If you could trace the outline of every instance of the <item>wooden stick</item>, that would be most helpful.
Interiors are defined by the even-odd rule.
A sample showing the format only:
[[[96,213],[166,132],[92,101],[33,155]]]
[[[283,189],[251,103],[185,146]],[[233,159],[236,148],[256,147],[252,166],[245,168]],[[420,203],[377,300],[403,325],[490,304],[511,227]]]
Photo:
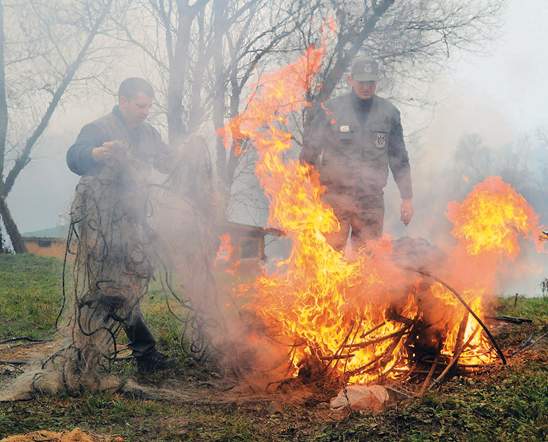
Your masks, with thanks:
[[[360,374],[367,371],[370,366],[375,365],[380,361],[384,359],[387,355],[391,354],[397,346],[404,334],[404,332],[398,336],[382,354],[366,364],[351,371],[344,374],[349,377],[355,375]]]
[[[470,336],[464,345],[460,348],[459,352],[454,354],[453,358],[444,370],[434,381],[429,388],[430,389],[441,382],[452,368],[457,362],[462,353],[468,346],[479,330],[479,326]]]
[[[469,315],[468,311],[466,311],[462,319],[458,330],[457,337],[453,354],[460,354],[461,349],[463,345],[464,337],[468,321]]]
[[[328,356],[323,356],[319,357],[320,360],[325,361],[331,361],[343,359],[347,359],[351,358],[355,356],[355,354],[334,354],[336,355]]]
[[[388,335],[377,338],[372,340],[359,342],[352,344],[346,344],[344,348],[353,349],[358,349],[384,341],[388,339],[397,337],[402,336],[407,332],[410,327],[406,326],[401,329]]]
[[[436,356],[433,363],[421,388],[418,394],[419,397],[425,396],[424,395],[427,390],[428,386],[429,386],[434,373],[436,368],[438,364],[438,357],[436,354]]]
[[[435,281],[439,283],[449,290],[469,312],[483,329],[491,342],[499,357],[504,365],[508,364],[502,351],[498,345],[494,337],[490,331],[484,323],[479,317],[471,308],[460,294],[453,288],[439,278],[425,271],[409,267],[401,267],[404,269],[421,275],[430,278]]]
[[[531,323],[533,322],[533,320],[528,318],[514,317],[512,316],[502,315],[500,316],[490,316],[486,318],[488,319],[495,320],[505,322],[516,324]]]
[[[26,365],[30,364],[30,361],[14,360],[0,360],[0,365]]]
[[[361,335],[360,338],[362,338],[362,339],[369,335],[380,328],[386,324],[386,321],[384,321]]]
[[[20,336],[22,337],[17,337],[5,339],[0,341],[0,345],[22,341],[25,341],[32,344],[39,343],[50,342],[53,340],[49,339],[37,339],[26,336]]]
[[[345,345],[352,334],[353,331],[356,324],[352,321],[350,330],[342,343],[336,352],[334,356],[337,356],[341,354]],[[328,376],[335,371],[340,361],[340,358],[336,358],[331,360],[328,364],[326,368],[326,372],[327,376]],[[360,321],[356,329],[356,333],[358,332],[362,322],[364,318],[360,318]],[[336,363],[331,367],[330,366],[333,361]],[[356,335],[354,334],[354,340]]]

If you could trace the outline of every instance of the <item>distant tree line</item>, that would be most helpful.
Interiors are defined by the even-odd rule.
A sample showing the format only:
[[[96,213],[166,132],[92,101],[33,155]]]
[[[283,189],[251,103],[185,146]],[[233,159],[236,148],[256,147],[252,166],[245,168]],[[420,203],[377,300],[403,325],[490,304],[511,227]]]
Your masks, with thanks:
[[[539,214],[541,218],[548,219],[548,129],[540,128],[533,133],[521,136],[512,142],[502,146],[487,146],[478,134],[469,134],[463,135],[455,151],[453,159],[443,171],[444,176],[453,192],[452,198],[461,198],[476,184],[491,175],[496,175],[501,177],[523,195]]]

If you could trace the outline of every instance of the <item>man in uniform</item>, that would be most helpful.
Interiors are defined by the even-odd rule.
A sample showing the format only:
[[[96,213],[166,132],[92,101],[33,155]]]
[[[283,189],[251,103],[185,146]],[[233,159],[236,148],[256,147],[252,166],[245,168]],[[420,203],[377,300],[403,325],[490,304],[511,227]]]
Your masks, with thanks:
[[[323,200],[332,207],[340,223],[340,231],[329,235],[327,239],[332,246],[338,250],[344,249],[350,231],[353,243],[359,247],[368,240],[380,238],[383,230],[384,206],[383,190],[387,183],[389,168],[401,194],[401,220],[406,226],[413,216],[412,187],[408,154],[404,142],[399,110],[387,100],[375,95],[379,72],[377,62],[364,58],[359,58],[354,61],[347,81],[352,91],[326,102],[305,127],[304,146],[301,153],[301,160],[315,167],[319,173],[321,183],[327,187]]]
[[[151,244],[154,236],[147,220],[150,210],[150,202],[147,198],[150,186],[148,181],[152,168],[167,174],[175,161],[175,152],[162,141],[159,132],[146,122],[154,97],[153,89],[145,79],[129,77],[120,84],[117,104],[111,113],[83,127],[76,141],[68,150],[67,161],[70,170],[81,176],[71,213],[77,244],[75,264],[82,274],[75,279],[75,287],[78,324],[84,336],[99,335],[99,331],[109,329],[107,340],[121,324],[124,329],[140,372],[147,372],[166,368],[173,364],[156,347],[156,342],[144,321],[138,304],[148,289],[148,284],[153,275]],[[100,352],[105,358],[106,347]]]

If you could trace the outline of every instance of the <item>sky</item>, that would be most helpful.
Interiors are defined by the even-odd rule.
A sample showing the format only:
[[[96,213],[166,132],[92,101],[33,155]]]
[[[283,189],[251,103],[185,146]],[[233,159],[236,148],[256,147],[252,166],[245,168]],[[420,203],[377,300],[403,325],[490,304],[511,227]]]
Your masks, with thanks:
[[[478,133],[487,145],[496,149],[527,133],[534,133],[538,127],[548,128],[548,84],[546,80],[548,69],[548,55],[545,46],[548,36],[548,0],[543,0],[509,1],[501,20],[502,25],[495,40],[489,42],[483,54],[461,54],[458,59],[450,62],[447,70],[431,83],[426,100],[434,104],[421,111],[411,108],[402,109],[404,125],[407,131],[419,130],[420,144],[428,150],[428,156],[421,155],[421,163],[412,160],[418,156],[411,145],[409,150],[412,166],[415,170],[414,182],[421,186],[421,173],[427,176],[429,169],[438,167],[442,163],[448,161],[463,134]],[[423,225],[410,225],[406,232],[399,229],[398,234],[424,235]],[[387,199],[396,192],[393,183],[387,190]],[[432,183],[425,183],[428,189]]]
[[[548,68],[548,55],[546,51],[548,12],[548,0],[514,0],[509,2],[502,18],[502,27],[495,40],[488,43],[484,54],[463,54],[449,64],[449,69],[432,84],[428,98],[437,104],[429,116],[431,120],[425,134],[426,139],[443,132],[441,143],[455,145],[462,132],[479,132],[488,143],[499,144],[510,141],[512,137],[548,124],[548,107],[545,102],[548,95],[548,84],[546,80]]]
[[[502,18],[502,25],[497,39],[490,42],[484,54],[464,54],[449,63],[448,69],[429,85],[427,99],[435,105],[421,111],[414,109],[402,109],[404,125],[408,133],[420,129],[420,143],[429,146],[439,155],[431,157],[433,162],[444,161],[463,133],[479,133],[487,144],[495,146],[509,142],[516,136],[542,126],[548,127],[548,82],[546,78],[548,63],[545,45],[548,38],[548,0],[510,0]],[[90,106],[88,102],[76,110],[73,103],[58,111],[47,132],[47,147],[44,143],[35,150],[32,162],[24,169],[9,198],[9,205],[23,233],[56,226],[63,215],[68,213],[71,198],[78,178],[66,168],[65,153],[83,125],[109,111],[113,103],[105,101]],[[405,234],[422,234],[419,226],[411,226]],[[411,161],[415,155],[410,147]]]

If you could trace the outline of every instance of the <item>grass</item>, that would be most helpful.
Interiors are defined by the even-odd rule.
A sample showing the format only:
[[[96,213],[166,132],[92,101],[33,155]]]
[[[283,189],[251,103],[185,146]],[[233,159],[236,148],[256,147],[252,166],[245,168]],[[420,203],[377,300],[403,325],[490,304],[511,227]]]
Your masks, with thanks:
[[[404,401],[378,415],[354,413],[341,420],[333,418],[325,407],[300,407],[287,405],[277,408],[268,403],[237,405],[193,405],[128,399],[116,394],[85,394],[79,397],[40,397],[30,402],[0,404],[0,437],[41,429],[64,430],[76,427],[97,433],[123,436],[126,441],[212,440],[221,441],[304,440],[330,441],[395,440],[420,441],[436,440],[473,441],[540,441],[548,438],[548,378],[546,341],[512,359],[510,365],[473,378],[454,378],[440,389],[421,399]],[[45,337],[53,333],[55,317],[59,308],[61,263],[57,260],[27,256],[0,256],[0,339],[22,335]],[[548,317],[548,298],[519,298],[517,304],[511,299],[501,299],[500,314],[533,318],[534,324],[520,326],[512,325],[499,330],[498,338],[503,346],[514,347],[533,333],[537,335],[546,328]],[[166,309],[158,288],[153,284],[150,297],[143,305],[144,314],[165,350],[177,348],[178,326]]]
[[[400,409],[388,409],[381,417],[365,416],[354,416],[342,425],[328,427],[321,441],[348,440],[410,440],[415,441],[460,440],[492,441],[543,440],[547,437],[548,389],[545,362],[536,361],[525,366],[513,367],[481,380],[457,379],[448,384],[441,392],[432,393],[421,400],[413,401]]]
[[[500,308],[506,315],[519,317],[532,318],[539,323],[548,323],[548,297],[526,298],[522,296],[518,296],[517,303],[514,297],[502,298],[501,300]]]
[[[53,331],[56,317],[60,308],[62,296],[61,284],[62,264],[59,260],[52,258],[41,258],[29,255],[14,256],[0,253],[0,339],[24,335],[34,338],[42,338],[48,336]]]

